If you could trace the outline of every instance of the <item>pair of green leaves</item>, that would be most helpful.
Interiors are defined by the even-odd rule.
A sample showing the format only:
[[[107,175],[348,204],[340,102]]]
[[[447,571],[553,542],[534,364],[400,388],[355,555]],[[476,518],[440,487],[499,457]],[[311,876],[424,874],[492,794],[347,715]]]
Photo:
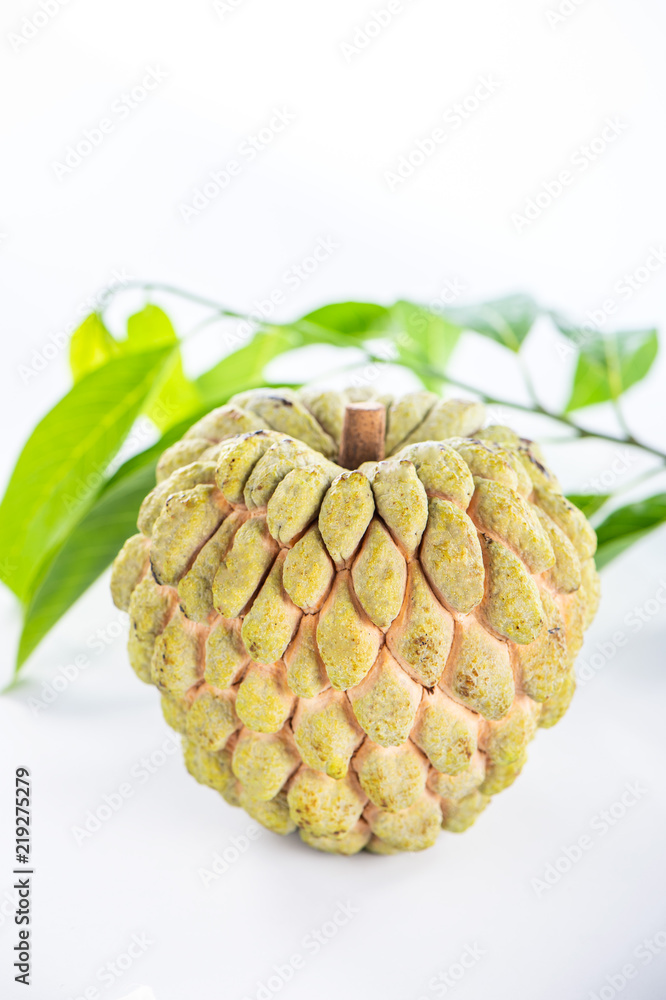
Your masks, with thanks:
[[[541,309],[531,296],[517,294],[484,303],[460,307],[444,307],[440,314],[406,303],[397,303],[391,312],[398,320],[398,326],[409,333],[412,329],[429,331],[415,338],[419,350],[416,354],[408,351],[400,351],[400,361],[413,369],[423,362],[423,352],[429,362],[444,372],[452,351],[463,330],[469,330],[486,337],[516,353],[520,350],[538,318],[542,315],[551,318],[578,356],[565,413],[570,413],[589,406],[617,400],[623,393],[646,377],[658,354],[658,337],[656,329],[634,330],[604,334],[593,327],[576,327],[555,314]]]
[[[306,316],[296,324],[309,322],[350,339],[354,339],[362,343],[372,336],[386,335],[395,342],[399,356],[423,363],[427,361],[441,370],[443,382],[445,368],[456,344],[464,330],[471,330],[487,337],[516,352],[520,349],[539,314],[539,308],[529,296],[513,295],[498,300],[457,308],[445,306],[437,311],[403,300],[388,308],[366,303],[347,302],[326,306]]]
[[[24,605],[24,622],[17,660],[19,668],[61,616],[109,565],[127,537],[135,532],[139,504],[155,484],[155,466],[162,451],[179,438],[195,420],[236,393],[262,385],[264,368],[275,356],[303,342],[299,334],[281,330],[256,333],[253,339],[192,382],[183,374],[177,338],[165,312],[151,305],[129,319],[127,339],[114,340],[97,315],[90,316],[72,336],[69,359],[76,384],[36,428],[19,458],[0,509],[0,543],[5,556],[0,575]],[[149,416],[160,429],[168,428],[158,442],[128,460],[109,479],[105,473],[140,413]]]
[[[556,315],[540,308],[530,296],[517,294],[475,305],[460,307],[444,307],[438,312],[407,301],[399,301],[389,308],[372,303],[347,302],[331,304],[309,313],[292,324],[274,328],[262,346],[262,360],[268,361],[284,350],[309,343],[326,343],[340,347],[365,346],[375,338],[388,339],[393,350],[386,358],[413,370],[427,387],[438,391],[446,380],[446,367],[456,345],[465,329],[480,334],[518,354],[539,316],[550,316],[578,356],[572,387],[564,412],[571,412],[592,405],[615,400],[648,374],[657,356],[658,342],[656,330],[637,330],[604,335],[597,331],[573,326]],[[214,370],[202,379],[217,386],[219,370]],[[255,352],[257,344],[247,349]]]
[[[447,308],[445,313],[449,320],[462,328],[471,330],[489,338],[517,353],[522,346],[540,313],[539,307],[531,297],[524,295],[514,295],[477,305],[452,308]]]
[[[371,303],[347,302],[331,304],[309,313],[288,327],[299,335],[303,344],[325,343],[342,348],[353,346],[366,349],[373,356],[383,361],[402,365],[414,371],[427,388],[439,391],[446,380],[445,369],[463,329],[438,313],[411,302],[399,300],[391,308]],[[382,342],[388,342],[387,349],[382,350]]]
[[[541,310],[530,296],[516,295],[477,306],[447,309],[446,317],[458,325],[489,337],[515,352],[519,351],[540,314],[549,316],[569,342],[577,360],[571,390],[564,412],[570,413],[588,406],[618,400],[623,393],[643,379],[650,371],[658,353],[658,338],[656,329],[634,330],[604,334],[592,325],[577,327],[567,322],[556,314]]]
[[[18,669],[62,615],[108,566],[128,536],[135,532],[139,504],[155,484],[155,466],[162,451],[179,438],[196,419],[237,392],[263,384],[262,374],[267,361],[298,343],[298,335],[258,333],[251,343],[231,354],[211,370],[190,383],[184,376],[175,334],[165,314],[154,306],[129,320],[127,341],[114,340],[96,315],[88,318],[72,337],[70,358],[75,384],[71,390],[38,425],[23,449],[0,507],[1,579],[12,589],[24,606],[24,622],[17,659]],[[159,427],[169,426],[158,442],[125,462],[109,479],[106,472],[138,417],[143,412]],[[173,423],[186,412],[186,419]]]
[[[47,565],[99,491],[110,462],[122,444],[171,359],[171,347],[161,347],[149,351],[113,358],[78,381],[70,391],[38,424],[21,453],[0,506],[0,550],[3,560],[0,566],[0,576],[22,602],[28,603]]]
[[[17,662],[22,663],[45,633],[111,559],[110,548],[125,537],[130,507],[135,521],[138,490],[112,489],[107,470],[142,412],[159,428],[168,427],[203,405],[199,390],[184,376],[177,337],[165,312],[151,305],[129,319],[126,339],[115,340],[96,313],[89,316],[70,338],[70,364],[74,381],[72,389],[38,424],[21,453],[0,506],[0,577],[14,592],[24,606],[24,625]],[[147,473],[141,481],[141,489],[150,478]]]
[[[69,354],[70,366],[75,383],[113,359],[142,353],[162,347],[172,348],[172,354],[167,365],[153,384],[149,398],[145,401],[144,412],[161,431],[176,423],[189,413],[201,407],[203,400],[195,384],[185,376],[176,333],[166,313],[157,306],[148,304],[143,310],[129,317],[127,324],[127,337],[117,341],[107,330],[98,314],[91,314],[72,335]]]
[[[530,296],[515,295],[478,305],[445,309],[444,316],[458,327],[471,330],[490,338],[517,353],[540,315],[549,316],[570,343],[577,359],[570,395],[564,412],[572,412],[588,406],[616,400],[627,390],[643,379],[650,371],[658,353],[658,338],[656,329],[634,330],[604,334],[592,325],[577,327],[567,322],[556,314],[542,310]]]

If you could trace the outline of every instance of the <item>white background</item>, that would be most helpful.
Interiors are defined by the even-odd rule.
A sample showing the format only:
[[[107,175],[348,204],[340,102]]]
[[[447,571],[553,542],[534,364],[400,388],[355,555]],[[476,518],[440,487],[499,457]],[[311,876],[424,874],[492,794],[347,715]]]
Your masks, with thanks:
[[[331,299],[437,299],[450,282],[465,286],[459,302],[524,290],[578,320],[610,298],[617,307],[605,328],[665,323],[664,269],[627,299],[614,286],[666,239],[663,186],[664,10],[655,0],[626,3],[582,0],[556,25],[546,17],[555,0],[472,0],[465,4],[412,0],[367,47],[346,57],[342,47],[383,3],[242,0],[221,17],[211,3],[70,0],[25,44],[12,40],[39,5],[5,0],[0,17],[3,163],[0,258],[3,288],[2,363],[0,370],[4,481],[30,428],[68,386],[65,351],[41,365],[45,344],[80,319],[86,302],[118,272],[174,283],[246,310],[278,288],[286,293],[280,319]],[[634,951],[666,930],[663,700],[666,605],[659,603],[666,539],[662,530],[603,573],[604,602],[581,657],[600,665],[556,730],[538,734],[525,772],[464,837],[445,834],[428,853],[390,858],[324,856],[266,833],[206,889],[197,872],[247,830],[248,818],[190,779],[175,753],[144,782],[142,761],[169,737],[152,690],[139,685],[128,667],[116,612],[102,580],[60,624],[27,665],[23,683],[0,702],[3,775],[0,784],[0,980],[3,996],[56,1000],[85,996],[117,1000],[143,984],[160,1000],[255,998],[261,984],[298,951],[306,963],[277,994],[291,1000],[348,997],[414,1000],[445,995],[434,981],[475,945],[484,954],[449,991],[453,996],[556,1000],[596,995],[655,1000],[664,996],[666,950],[646,963]],[[34,984],[29,991],[12,983],[10,810],[14,768],[22,763],[33,771],[35,809]],[[279,108],[295,119],[205,210],[186,224],[180,208]],[[484,77],[495,80],[496,90],[411,178],[391,190],[385,176]],[[459,373],[506,396],[521,393],[512,367],[490,345],[473,339],[456,360]],[[626,402],[630,422],[645,439],[665,445],[664,360]],[[571,370],[552,331],[542,328],[525,352],[545,399],[560,402]],[[549,451],[567,489],[579,488],[610,469],[618,452],[587,443]],[[71,830],[127,780],[134,793],[101,829],[79,846]],[[115,128],[78,166],[59,180],[52,164],[109,115]],[[574,181],[521,232],[511,218],[567,167]],[[286,288],[284,273],[308,255],[322,236],[340,246],[296,291]],[[585,833],[594,846],[540,896],[532,883]],[[81,654],[90,665],[37,716],[28,702]],[[1,594],[3,672],[8,680],[19,630],[18,609],[5,591]],[[609,117],[622,124],[620,135],[584,170],[571,166],[577,150],[599,135]],[[359,911],[316,955],[302,942],[335,915],[340,900]],[[153,67],[167,76],[125,119],[111,109]],[[152,942],[120,979],[100,981],[98,970],[124,954],[134,933]],[[639,797],[604,835],[599,817],[638,781]],[[193,371],[220,355],[218,330],[187,351]],[[185,333],[195,311],[162,298]],[[639,473],[646,463],[632,456],[618,482]],[[629,961],[638,972],[621,990],[617,972]],[[142,300],[128,295],[116,319]],[[525,418],[512,417],[521,431],[536,430]]]

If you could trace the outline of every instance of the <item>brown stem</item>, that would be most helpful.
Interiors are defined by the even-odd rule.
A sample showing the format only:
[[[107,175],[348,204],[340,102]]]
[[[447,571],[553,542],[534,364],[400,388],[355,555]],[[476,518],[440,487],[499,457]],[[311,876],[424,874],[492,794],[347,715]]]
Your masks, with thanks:
[[[339,454],[339,464],[348,469],[357,469],[362,463],[370,461],[380,461],[384,458],[385,446],[386,409],[381,403],[370,401],[347,404],[344,417]]]

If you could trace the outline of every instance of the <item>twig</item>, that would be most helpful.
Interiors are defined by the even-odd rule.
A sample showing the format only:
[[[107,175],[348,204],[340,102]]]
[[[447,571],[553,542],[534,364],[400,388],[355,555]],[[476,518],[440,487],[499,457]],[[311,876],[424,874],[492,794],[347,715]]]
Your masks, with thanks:
[[[624,437],[581,427],[567,413],[556,413],[543,406],[538,398],[528,370],[522,365],[522,374],[532,401],[531,405],[505,399],[488,393],[427,365],[411,364],[411,368],[416,372],[442,381],[477,396],[486,403],[542,416],[568,427],[578,439],[588,438],[603,440],[620,445],[638,448],[660,459],[662,463],[666,463],[666,452],[636,439],[626,424],[615,394],[613,400],[621,427],[626,432]],[[269,324],[258,318],[228,308],[221,303],[166,283],[133,280],[123,285],[114,286],[107,291],[102,301],[101,311],[107,308],[111,301],[118,293],[133,289],[148,291],[158,291],[185,299],[213,311],[220,316],[253,322],[261,329],[269,330],[279,324]],[[314,338],[323,329],[308,321],[298,321],[281,325]],[[360,346],[335,335],[335,331],[326,330],[326,339],[341,346],[352,347]],[[384,364],[387,360],[364,349],[366,358],[375,363]]]

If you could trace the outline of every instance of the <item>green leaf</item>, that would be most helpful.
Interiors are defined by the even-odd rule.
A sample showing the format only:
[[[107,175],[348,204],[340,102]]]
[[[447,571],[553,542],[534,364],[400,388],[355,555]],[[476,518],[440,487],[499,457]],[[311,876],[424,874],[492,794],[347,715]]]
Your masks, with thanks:
[[[98,490],[108,466],[144,405],[171,354],[167,346],[157,350],[114,359],[82,378],[36,427],[19,457],[0,507],[0,576],[23,602],[30,598],[31,588],[55,550],[92,500]]]
[[[488,337],[516,352],[520,349],[539,314],[539,308],[533,299],[529,296],[517,294],[480,304],[445,309],[444,314],[451,322],[466,330],[471,330]]]
[[[629,504],[612,512],[597,529],[598,547],[596,557],[597,568],[601,568],[641,538],[660,525],[666,522],[666,492],[641,501]]]
[[[228,355],[212,368],[197,378],[196,386],[205,403],[216,399],[216,405],[227,400],[233,395],[244,390],[259,387],[265,383],[263,372],[268,363],[280,354],[301,345],[302,339],[299,334],[287,327],[274,327],[270,331],[257,333],[247,345]]]
[[[379,335],[389,319],[390,313],[386,307],[372,303],[350,302],[342,302],[330,304],[307,314],[294,324],[298,329],[299,324],[313,324],[340,335],[333,341],[340,346],[354,346],[372,335]]]
[[[205,408],[169,430],[157,443],[126,461],[104,485],[92,506],[73,528],[47,568],[25,611],[23,629],[19,645],[16,668],[18,670],[54,625],[111,563],[127,538],[137,531],[137,517],[142,501],[155,484],[155,470],[158,459],[165,449],[181,438],[194,421],[209,411]]]
[[[177,423],[188,414],[200,408],[202,401],[201,396],[195,385],[184,373],[180,351],[176,351],[172,360],[165,368],[162,378],[157,382],[143,412],[157,425],[161,432]],[[179,341],[169,318],[163,310],[155,305],[149,304],[139,312],[129,317],[127,325],[127,340],[122,343],[126,351],[145,351],[161,345],[174,345]]]
[[[156,457],[153,462],[136,469],[132,475],[123,478],[103,493],[91,509],[76,526],[56,555],[26,609],[16,664],[17,671],[57,621],[107,567],[129,536],[135,533],[138,509],[143,499],[153,486]]]
[[[127,338],[117,342],[106,329],[97,313],[89,316],[73,335],[70,344],[70,364],[75,381],[116,357],[133,353],[143,353],[161,346],[177,346],[178,337],[167,314],[157,306],[150,304],[137,313],[129,317],[127,324]],[[143,412],[163,431],[180,421],[184,416],[200,408],[202,403],[201,397],[194,383],[185,375],[179,350],[174,352],[173,358],[165,368],[161,380],[155,384],[153,391],[147,400]]]
[[[159,346],[172,345],[176,343],[178,339],[172,324],[166,313],[159,306],[149,304],[140,311],[130,316],[127,321],[127,338],[124,344],[128,352],[144,352]]]
[[[568,494],[567,499],[577,507],[589,518],[600,509],[609,498],[610,494],[606,495],[600,494]]]
[[[179,354],[166,366],[164,376],[156,386],[144,409],[145,414],[150,418],[160,431],[164,431],[178,422],[185,416],[200,408],[203,399],[196,386],[184,373],[181,359]]]
[[[577,331],[563,325],[559,328],[578,344],[580,353],[574,375],[571,396],[566,407],[566,413],[591,405],[618,399],[620,395],[647,375],[657,355],[658,349],[657,331],[653,329],[620,332],[604,335],[597,332],[585,332],[584,337],[576,337]]]
[[[410,302],[400,300],[391,309],[392,340],[397,350],[397,361],[415,372],[427,388],[437,391],[441,388],[447,364],[462,332],[460,327],[450,322],[447,318],[428,309]],[[424,365],[442,373],[441,377],[423,372]]]
[[[69,362],[74,382],[78,381],[83,377],[113,358],[118,356],[122,350],[121,346],[111,335],[104,325],[98,313],[91,313],[72,334],[69,345]]]

